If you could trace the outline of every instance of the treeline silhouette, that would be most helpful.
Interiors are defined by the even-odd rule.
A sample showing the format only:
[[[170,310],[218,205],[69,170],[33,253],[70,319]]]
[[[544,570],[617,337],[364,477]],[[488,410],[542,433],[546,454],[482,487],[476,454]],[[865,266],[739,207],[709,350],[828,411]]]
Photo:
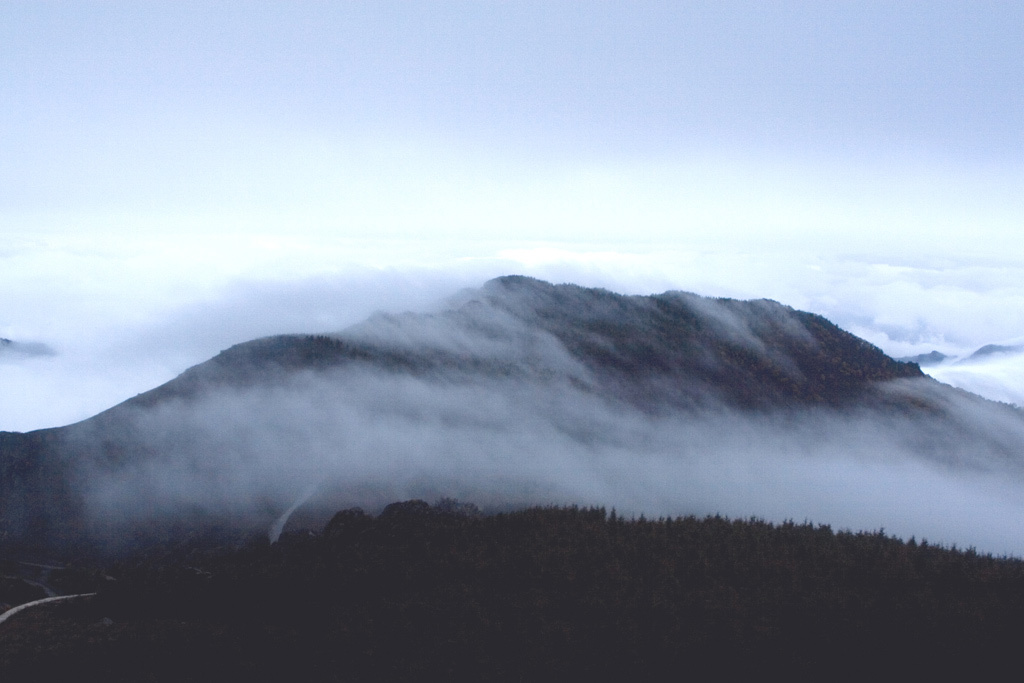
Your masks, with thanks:
[[[0,627],[4,680],[47,679],[70,671],[108,680],[270,680],[668,680],[718,678],[780,672],[797,679],[977,674],[1014,662],[1024,631],[1024,561],[889,537],[883,531],[854,533],[806,523],[700,517],[629,520],[600,508],[546,507],[483,516],[472,505],[410,501],[391,505],[375,518],[355,508],[338,513],[321,532],[291,532],[274,544],[253,537],[237,547],[210,547],[208,543],[184,540],[155,549],[106,569],[115,581],[97,576],[99,593],[95,599],[56,605]]]

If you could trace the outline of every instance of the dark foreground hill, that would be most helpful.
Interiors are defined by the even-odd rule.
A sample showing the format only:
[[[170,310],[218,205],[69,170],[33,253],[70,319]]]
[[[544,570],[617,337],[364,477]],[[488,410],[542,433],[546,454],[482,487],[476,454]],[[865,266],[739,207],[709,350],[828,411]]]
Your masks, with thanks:
[[[212,680],[403,681],[730,680],[773,672],[791,680],[979,677],[1014,665],[1024,631],[1024,562],[887,537],[884,533],[835,532],[827,526],[689,517],[626,520],[602,509],[536,508],[488,517],[446,500],[434,508],[418,500],[388,506],[375,518],[357,509],[338,512],[320,533],[292,533],[271,546],[262,537],[232,551],[181,540],[108,568],[116,580],[101,580],[97,597],[25,612],[0,627],[0,673],[4,680],[189,681]]]
[[[508,276],[458,296],[443,313],[378,316],[334,336],[278,336],[236,345],[168,383],[78,424],[24,434],[0,433],[0,549],[61,557],[92,550],[114,551],[206,526],[246,531],[266,527],[294,502],[306,499],[323,514],[353,504],[379,509],[387,501],[410,497],[474,499],[493,509],[555,501],[617,505],[648,512],[715,512],[719,502],[700,499],[693,464],[749,457],[770,464],[797,453],[876,459],[888,464],[921,461],[956,472],[994,472],[999,478],[1024,481],[1024,422],[1019,411],[947,387],[924,377],[916,364],[898,362],[823,318],[770,301],[738,301],[671,292],[653,296],[633,296]]]

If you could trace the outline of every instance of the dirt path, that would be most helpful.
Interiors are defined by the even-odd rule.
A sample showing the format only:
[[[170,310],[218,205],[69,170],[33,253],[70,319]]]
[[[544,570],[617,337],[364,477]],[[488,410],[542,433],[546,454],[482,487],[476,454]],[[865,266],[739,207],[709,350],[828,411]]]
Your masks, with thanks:
[[[8,610],[0,615],[0,624],[2,624],[11,617],[20,612],[39,605],[51,603],[58,601],[68,600],[96,595],[96,593],[86,593],[84,594],[79,594],[62,596],[50,597],[22,604]]]

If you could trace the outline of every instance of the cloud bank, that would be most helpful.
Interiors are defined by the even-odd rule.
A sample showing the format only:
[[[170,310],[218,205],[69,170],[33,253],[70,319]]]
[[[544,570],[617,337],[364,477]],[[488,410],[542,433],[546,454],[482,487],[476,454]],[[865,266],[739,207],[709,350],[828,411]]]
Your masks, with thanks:
[[[1018,447],[1016,460],[971,441],[929,451],[942,436],[941,426],[875,415],[816,414],[767,419],[729,413],[655,419],[560,385],[544,386],[535,382],[451,384],[351,370],[328,377],[304,376],[273,390],[215,394],[194,405],[168,405],[135,416],[144,449],[161,455],[118,472],[97,474],[88,500],[99,516],[126,515],[134,521],[188,509],[271,520],[313,486],[327,508],[361,505],[374,510],[394,500],[451,496],[493,509],[529,504],[571,503],[601,505],[634,515],[716,514],[816,521],[856,529],[886,528],[889,532],[1001,553],[1024,554],[1019,532],[1024,505],[1024,472],[1018,451],[1024,437],[1019,425],[989,425]]]

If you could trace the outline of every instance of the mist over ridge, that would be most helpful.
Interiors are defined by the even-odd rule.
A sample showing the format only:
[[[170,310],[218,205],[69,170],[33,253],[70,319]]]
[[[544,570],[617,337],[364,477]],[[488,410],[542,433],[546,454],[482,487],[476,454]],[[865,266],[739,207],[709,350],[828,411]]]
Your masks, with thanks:
[[[333,336],[274,336],[234,346],[175,380],[80,423],[59,429],[0,436],[3,535],[6,541],[52,544],[125,537],[141,527],[217,519],[245,526],[267,525],[313,486],[308,512],[358,505],[374,508],[399,499],[451,496],[496,509],[533,503],[577,503],[615,507],[628,514],[664,515],[717,513],[801,519],[972,545],[994,552],[1024,552],[1016,531],[1024,503],[1024,420],[1020,411],[940,384],[821,317],[772,302],[713,299],[680,292],[638,297],[510,275],[461,293],[436,314],[376,315]]]

